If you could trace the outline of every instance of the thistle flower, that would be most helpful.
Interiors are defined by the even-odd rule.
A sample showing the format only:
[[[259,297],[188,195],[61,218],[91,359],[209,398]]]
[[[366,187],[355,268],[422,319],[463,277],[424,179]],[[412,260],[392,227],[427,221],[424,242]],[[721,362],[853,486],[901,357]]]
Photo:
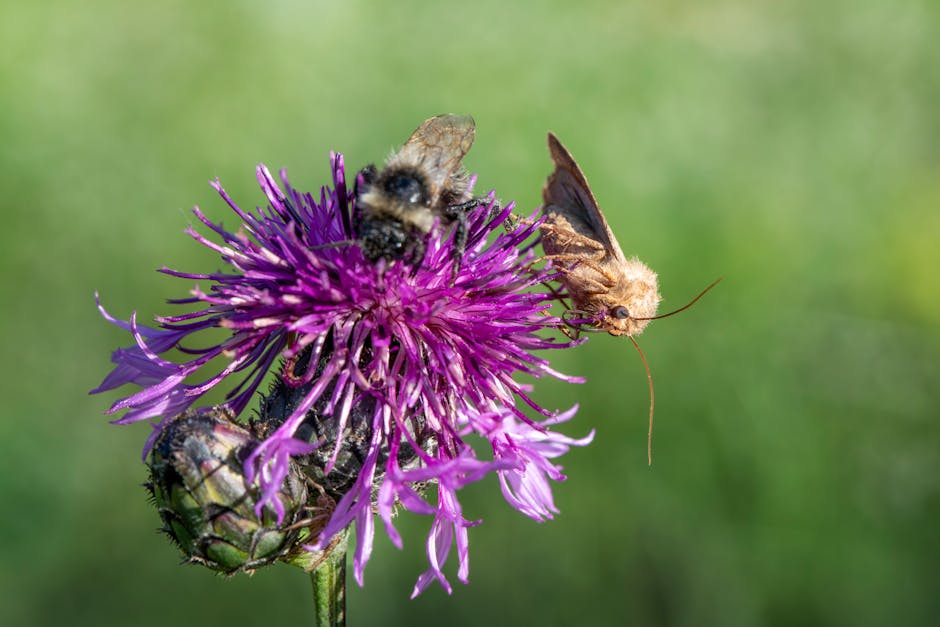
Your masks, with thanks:
[[[134,344],[113,353],[114,369],[94,393],[131,383],[142,389],[114,403],[108,413],[127,411],[116,424],[158,418],[144,454],[173,419],[222,382],[231,386],[221,407],[237,416],[245,409],[269,370],[279,369],[278,379],[264,402],[257,427],[264,438],[244,461],[245,480],[261,489],[256,512],[272,508],[279,523],[287,516],[280,494],[293,462],[299,459],[314,482],[327,481],[337,502],[331,518],[308,549],[320,550],[354,521],[357,538],[353,571],[360,586],[373,543],[375,510],[393,543],[401,549],[402,541],[392,522],[397,507],[434,517],[427,545],[430,567],[416,582],[415,596],[435,579],[450,593],[451,589],[442,569],[454,541],[458,547],[458,578],[466,583],[469,571],[468,528],[481,522],[465,519],[457,495],[460,488],[492,472],[498,473],[507,502],[536,521],[550,518],[555,508],[547,479],[564,480],[559,468],[549,462],[573,445],[586,445],[594,434],[575,441],[547,428],[574,415],[574,409],[559,415],[542,407],[529,396],[530,387],[516,380],[518,374],[581,381],[554,371],[535,351],[572,345],[550,339],[543,331],[560,328],[562,321],[548,313],[553,297],[536,289],[552,276],[549,270],[532,268],[535,218],[505,230],[499,228],[511,214],[512,203],[499,210],[494,201],[469,213],[466,253],[456,274],[453,267],[453,235],[444,228],[432,229],[421,265],[367,259],[355,243],[342,156],[332,155],[333,188],[322,188],[318,197],[292,189],[282,170],[283,193],[264,165],[256,173],[269,205],[251,212],[240,209],[216,180],[212,185],[243,223],[235,234],[211,222],[196,208],[193,214],[218,237],[219,244],[188,228],[193,239],[220,254],[230,271],[197,275],[163,268],[167,275],[209,283],[208,291],[195,287],[188,298],[169,302],[202,305],[196,312],[158,318],[156,328],[114,318],[99,305],[104,318],[133,334]],[[231,332],[220,344],[196,348],[188,342],[202,331],[219,327]],[[465,439],[475,433],[490,442],[493,457],[481,459]],[[436,503],[426,500],[420,487],[436,483]],[[189,359],[176,364],[165,357],[176,349]]]

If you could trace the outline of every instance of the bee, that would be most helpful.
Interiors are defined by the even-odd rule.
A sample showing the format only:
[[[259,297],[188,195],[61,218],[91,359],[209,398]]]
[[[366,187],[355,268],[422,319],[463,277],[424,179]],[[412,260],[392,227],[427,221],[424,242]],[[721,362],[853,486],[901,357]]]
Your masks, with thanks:
[[[485,203],[483,199],[471,198],[469,192],[469,177],[461,162],[475,139],[475,125],[471,116],[439,115],[423,122],[398,151],[391,156],[380,171],[373,164],[363,169],[358,177],[354,210],[354,231],[359,245],[367,258],[373,261],[383,258],[390,260],[401,259],[416,266],[421,265],[426,249],[426,239],[437,218],[443,226],[454,225],[454,278],[459,270],[467,242],[467,211]]]
[[[548,133],[548,145],[554,168],[543,189],[543,210],[545,218],[540,228],[542,246],[547,260],[551,260],[560,273],[560,281],[566,288],[573,304],[562,317],[577,332],[581,330],[604,331],[615,336],[628,336],[640,355],[649,381],[650,403],[648,457],[650,464],[654,403],[654,394],[651,373],[645,357],[634,337],[642,333],[651,320],[673,315],[690,307],[722,279],[717,279],[688,304],[670,313],[657,316],[656,311],[661,300],[656,273],[637,258],[627,259],[601,211],[583,173],[571,155],[554,134]],[[569,318],[573,313],[578,319]]]

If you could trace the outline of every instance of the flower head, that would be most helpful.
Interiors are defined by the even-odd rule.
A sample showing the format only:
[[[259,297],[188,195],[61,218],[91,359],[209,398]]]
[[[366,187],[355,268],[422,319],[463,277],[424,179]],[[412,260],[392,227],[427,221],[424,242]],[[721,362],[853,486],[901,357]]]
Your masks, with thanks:
[[[556,512],[547,480],[565,478],[548,460],[591,439],[572,440],[548,430],[547,426],[572,417],[573,410],[559,416],[529,398],[530,387],[516,380],[519,374],[579,381],[556,372],[535,351],[572,345],[547,338],[543,330],[559,328],[562,322],[547,312],[554,297],[535,288],[551,277],[550,271],[533,267],[532,247],[538,219],[503,229],[513,204],[500,209],[493,199],[468,213],[465,256],[454,271],[454,234],[440,224],[430,232],[421,263],[367,259],[356,242],[341,155],[331,157],[333,188],[322,188],[318,197],[292,189],[282,171],[283,192],[263,165],[256,172],[269,206],[251,211],[242,210],[215,180],[213,186],[243,222],[238,232],[228,232],[195,209],[196,218],[215,233],[216,242],[188,228],[193,239],[220,254],[230,271],[198,275],[163,268],[166,274],[209,284],[175,303],[197,305],[195,312],[157,318],[156,328],[116,319],[100,308],[107,320],[131,332],[135,343],[112,354],[116,366],[94,393],[133,383],[141,389],[115,403],[108,412],[127,411],[116,424],[158,418],[144,454],[169,422],[222,382],[230,387],[222,407],[236,416],[245,410],[268,372],[277,367],[279,377],[261,409],[261,440],[244,461],[246,480],[261,487],[257,509],[272,507],[279,521],[285,514],[279,494],[294,459],[316,460],[318,478],[340,475],[333,514],[310,550],[318,550],[354,521],[357,535],[354,573],[360,585],[374,535],[373,510],[377,511],[393,543],[402,546],[392,521],[396,507],[435,516],[428,540],[429,571],[418,579],[416,594],[436,578],[449,591],[442,568],[454,540],[458,546],[458,578],[465,582],[468,574],[467,528],[479,523],[465,518],[456,494],[461,487],[497,471],[509,504],[539,521]],[[189,343],[203,331],[220,327],[230,332],[221,343],[197,347]],[[491,442],[492,458],[480,458],[465,440],[474,433]],[[428,502],[420,487],[436,483],[436,503]],[[348,456],[358,459],[354,472],[339,467]],[[175,350],[187,358],[179,363],[166,358]]]

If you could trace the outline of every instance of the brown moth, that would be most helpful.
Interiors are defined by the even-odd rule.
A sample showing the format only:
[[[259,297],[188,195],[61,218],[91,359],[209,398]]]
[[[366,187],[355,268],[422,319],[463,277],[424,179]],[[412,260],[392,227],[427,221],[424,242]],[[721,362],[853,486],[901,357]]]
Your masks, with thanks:
[[[582,319],[580,323],[568,322],[578,331],[588,325],[616,336],[628,336],[640,354],[649,380],[650,402],[648,441],[648,463],[653,462],[651,449],[654,405],[652,377],[644,355],[634,337],[643,331],[655,314],[661,298],[656,275],[651,269],[636,258],[627,260],[601,211],[584,175],[571,155],[554,134],[548,133],[548,144],[554,167],[543,189],[545,219],[540,228],[543,250],[560,272],[560,280],[567,289],[574,306],[564,313],[573,313]]]
[[[584,323],[616,336],[635,336],[640,334],[655,315],[661,299],[658,289],[657,275],[637,258],[626,259],[599,206],[584,175],[571,155],[554,134],[548,133],[548,145],[555,169],[548,178],[543,190],[545,220],[541,226],[541,243],[546,256],[561,273],[560,280],[567,289],[573,304],[570,311],[584,319]]]
[[[547,257],[561,273],[559,279],[566,287],[573,304],[563,317],[575,330],[605,331],[614,336],[628,336],[641,357],[649,380],[650,405],[647,456],[650,463],[654,405],[654,393],[650,369],[643,353],[634,337],[642,332],[651,320],[669,316],[687,309],[719,282],[720,278],[710,285],[688,304],[670,313],[657,316],[656,312],[661,299],[658,289],[657,275],[637,258],[626,259],[597,202],[584,175],[571,155],[554,134],[548,133],[548,144],[554,167],[543,189],[543,210],[545,219],[540,228],[542,245]],[[579,316],[579,320],[567,319],[569,313]]]

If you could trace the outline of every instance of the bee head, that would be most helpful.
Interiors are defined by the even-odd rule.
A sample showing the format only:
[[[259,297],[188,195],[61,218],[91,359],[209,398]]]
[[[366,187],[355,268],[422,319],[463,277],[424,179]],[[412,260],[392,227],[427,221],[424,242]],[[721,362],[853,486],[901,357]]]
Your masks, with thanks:
[[[415,170],[396,170],[384,173],[380,185],[384,193],[404,203],[415,205],[427,205],[429,201],[429,193],[423,176]]]

